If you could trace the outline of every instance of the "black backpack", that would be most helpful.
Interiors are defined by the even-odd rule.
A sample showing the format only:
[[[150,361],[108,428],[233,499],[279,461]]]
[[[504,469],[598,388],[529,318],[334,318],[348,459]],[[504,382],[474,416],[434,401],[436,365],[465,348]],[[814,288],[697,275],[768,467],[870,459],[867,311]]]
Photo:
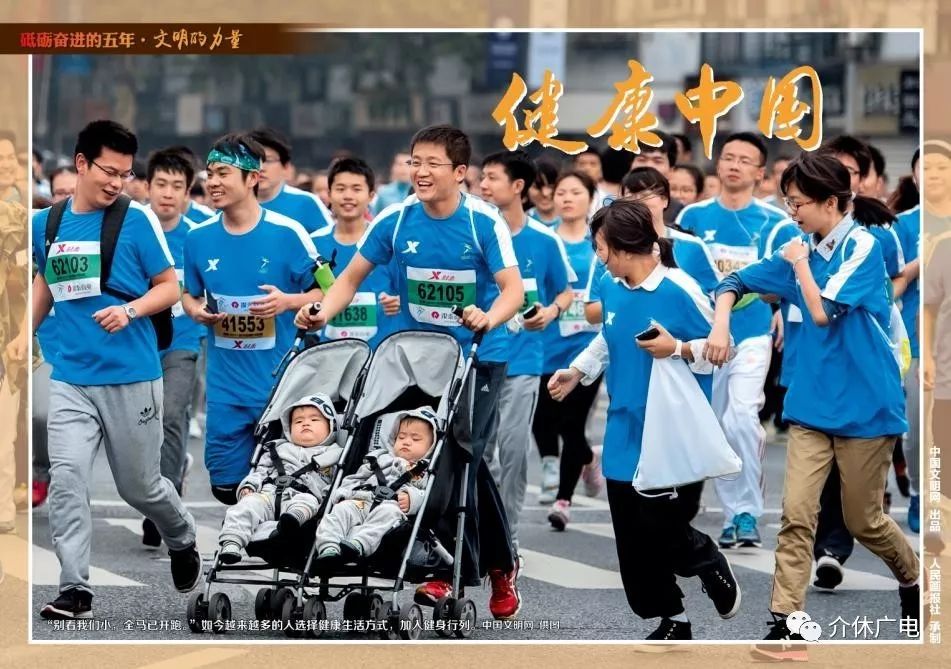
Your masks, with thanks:
[[[131,202],[130,198],[122,194],[104,210],[100,238],[101,269],[100,274],[100,291],[130,303],[138,297],[112,289],[107,284],[111,274],[111,268],[119,235],[127,212]],[[172,339],[172,311],[170,307],[149,317],[156,333],[158,350],[162,351],[170,346]],[[45,233],[45,251],[48,259],[49,250],[56,238],[69,198],[53,205],[48,216]]]

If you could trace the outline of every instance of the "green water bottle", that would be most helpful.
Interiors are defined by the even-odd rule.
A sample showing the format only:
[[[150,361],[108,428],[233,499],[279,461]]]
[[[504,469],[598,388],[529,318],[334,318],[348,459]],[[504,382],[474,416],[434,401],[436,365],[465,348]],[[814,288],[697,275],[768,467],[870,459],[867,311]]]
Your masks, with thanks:
[[[322,292],[326,295],[334,283],[335,279],[333,272],[333,263],[318,255],[315,266],[314,275],[315,280]]]

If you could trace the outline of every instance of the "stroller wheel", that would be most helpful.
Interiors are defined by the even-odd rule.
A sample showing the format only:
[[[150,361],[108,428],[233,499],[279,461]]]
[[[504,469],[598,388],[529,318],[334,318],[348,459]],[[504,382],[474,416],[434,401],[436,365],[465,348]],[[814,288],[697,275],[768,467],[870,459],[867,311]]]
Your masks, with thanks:
[[[312,638],[317,638],[321,636],[323,631],[320,627],[320,622],[327,619],[325,604],[318,597],[313,597],[306,602],[303,608],[303,618],[307,627],[306,634]]]
[[[467,598],[463,598],[455,602],[453,607],[452,618],[458,623],[458,627],[454,631],[456,638],[469,638],[475,629],[477,621],[477,610],[473,601]]]
[[[452,636],[452,631],[449,622],[453,616],[453,610],[456,600],[448,595],[439,599],[434,606],[433,611],[433,619],[435,631],[438,637],[447,638]]]
[[[358,592],[354,592],[347,596],[344,602],[343,615],[344,619],[350,621],[360,621],[370,619],[376,619],[371,615],[370,608],[370,602],[367,596]]]
[[[414,641],[419,639],[422,633],[423,627],[423,615],[421,607],[414,603],[408,607],[401,609],[399,616],[399,629],[398,634],[400,639]]]
[[[299,622],[303,621],[303,612],[302,608],[297,606],[296,599],[293,595],[284,599],[281,619],[285,634],[289,638],[300,638],[303,634],[303,629],[298,627]]]
[[[258,621],[269,620],[273,618],[272,595],[276,592],[270,588],[260,588],[255,596],[254,609],[255,617]]]
[[[289,588],[283,587],[276,590],[270,597],[271,609],[271,619],[280,620],[283,612],[285,600],[289,598],[294,600],[294,592]]]
[[[375,621],[385,621],[387,608],[384,600],[382,596],[378,594],[369,595],[367,609],[369,619]]]
[[[208,604],[205,600],[203,590],[196,590],[189,596],[187,607],[187,618],[189,629],[195,633],[202,633],[204,630],[202,623],[208,616]]]
[[[208,617],[212,622],[212,629],[214,633],[219,634],[225,633],[227,624],[231,619],[232,615],[232,609],[230,600],[224,592],[219,592],[211,595],[208,605]]]

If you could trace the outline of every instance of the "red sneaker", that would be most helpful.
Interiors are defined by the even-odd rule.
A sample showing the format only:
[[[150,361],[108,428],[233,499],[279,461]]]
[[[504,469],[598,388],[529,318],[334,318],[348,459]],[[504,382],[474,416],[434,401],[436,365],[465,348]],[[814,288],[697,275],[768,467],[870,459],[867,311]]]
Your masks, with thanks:
[[[520,610],[522,602],[516,583],[520,569],[520,561],[516,559],[515,568],[507,574],[501,570],[489,570],[489,576],[492,587],[492,593],[489,603],[490,612],[498,620],[514,619]]]
[[[415,594],[414,601],[418,604],[426,606],[434,606],[440,598],[452,595],[452,586],[449,582],[438,580],[434,580],[421,585],[416,589]]]
[[[37,481],[32,482],[32,505],[34,508],[43,504],[47,499],[49,487],[49,482]]]

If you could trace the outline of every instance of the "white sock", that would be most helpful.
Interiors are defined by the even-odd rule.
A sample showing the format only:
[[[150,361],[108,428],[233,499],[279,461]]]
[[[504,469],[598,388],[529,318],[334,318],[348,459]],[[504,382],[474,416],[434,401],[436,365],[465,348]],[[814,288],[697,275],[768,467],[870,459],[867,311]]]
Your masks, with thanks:
[[[670,620],[682,623],[688,623],[689,621],[684,611],[682,613],[669,617]]]

